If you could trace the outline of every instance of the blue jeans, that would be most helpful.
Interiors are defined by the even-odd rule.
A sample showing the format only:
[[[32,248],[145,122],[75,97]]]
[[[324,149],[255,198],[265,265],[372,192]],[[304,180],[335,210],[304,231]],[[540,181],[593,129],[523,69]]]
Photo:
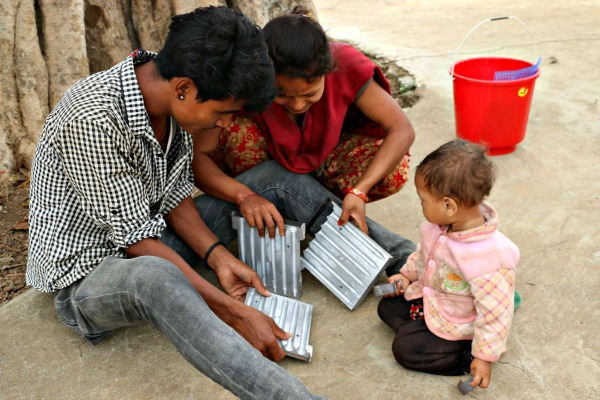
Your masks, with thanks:
[[[194,367],[241,399],[317,399],[322,398],[311,394],[299,379],[265,357],[211,311],[207,304],[175,265],[158,257],[146,256],[130,259],[107,257],[87,276],[59,292],[54,299],[58,317],[67,325],[95,344],[102,340],[114,330],[146,320],[166,335],[178,350]]]
[[[94,343],[98,343],[114,330],[146,320],[166,335],[184,357],[200,371],[242,399],[306,399],[321,398],[311,394],[300,380],[263,356],[211,311],[203,299],[178,269],[168,261],[155,257],[148,256],[129,259],[108,256],[87,276],[59,292],[54,299],[59,319]],[[327,197],[334,197],[309,175],[292,174],[273,161],[263,163],[236,178],[264,197],[273,202],[287,219],[309,223]],[[232,228],[231,212],[238,209],[235,205],[207,196],[200,196],[194,200],[206,224],[226,244],[236,239],[236,231]],[[402,263],[414,248],[414,244],[388,231],[372,221],[368,221],[371,236]],[[168,228],[160,239],[178,252],[191,265],[196,267],[201,259]],[[309,232],[314,234],[325,220],[330,210],[324,209],[316,218]]]
[[[324,202],[329,198],[341,205],[341,201],[308,174],[295,174],[281,167],[274,159],[260,164],[235,178],[274,204],[286,219],[307,224],[313,222],[309,228],[308,233],[314,235],[320,228],[332,210],[331,206],[320,209]],[[237,232],[232,228],[231,213],[238,210],[237,205],[216,199],[210,196],[202,195],[195,199],[196,205],[200,211],[204,220],[208,226],[226,245],[237,239]],[[397,272],[404,264],[411,253],[417,248],[413,242],[388,230],[371,219],[367,218],[367,224],[370,237],[395,258],[393,263],[386,271],[390,275],[390,271]],[[192,265],[196,265],[202,260],[193,253],[191,249],[173,235],[168,234],[163,236],[163,241],[179,253],[185,259],[195,261]]]

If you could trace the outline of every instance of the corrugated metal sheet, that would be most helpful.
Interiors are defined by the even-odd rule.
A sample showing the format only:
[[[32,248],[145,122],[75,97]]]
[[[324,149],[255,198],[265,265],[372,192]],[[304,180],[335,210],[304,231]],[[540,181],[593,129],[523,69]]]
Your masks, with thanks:
[[[245,304],[254,308],[273,318],[277,325],[287,332],[292,333],[292,338],[279,341],[287,356],[310,362],[313,354],[313,348],[308,344],[309,340],[312,316],[312,305],[293,299],[273,294],[269,297],[265,297],[259,294],[254,288],[250,288],[246,296]]]
[[[232,215],[232,226],[238,233],[238,240],[239,258],[256,271],[267,288],[273,293],[295,298],[299,298],[301,294],[302,282],[300,257],[301,253],[300,242],[305,238],[305,225],[295,222],[285,221],[285,235],[281,237],[278,233],[272,240],[266,233],[264,238],[258,235],[258,229],[250,227],[244,217],[235,211]]]
[[[309,271],[351,310],[355,309],[364,299],[378,276],[387,265],[392,262],[392,256],[351,222],[340,227],[337,223],[341,214],[341,208],[333,202],[333,210],[315,237],[304,251],[301,262]]]

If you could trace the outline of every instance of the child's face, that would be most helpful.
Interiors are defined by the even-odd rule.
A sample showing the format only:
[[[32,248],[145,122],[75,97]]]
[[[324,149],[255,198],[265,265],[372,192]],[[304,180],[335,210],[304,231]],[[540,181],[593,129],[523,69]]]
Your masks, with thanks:
[[[422,177],[418,173],[415,177],[415,182],[417,193],[421,201],[422,211],[425,218],[431,223],[439,225],[449,225],[453,222],[446,212],[446,204],[443,198],[439,199],[427,190]]]

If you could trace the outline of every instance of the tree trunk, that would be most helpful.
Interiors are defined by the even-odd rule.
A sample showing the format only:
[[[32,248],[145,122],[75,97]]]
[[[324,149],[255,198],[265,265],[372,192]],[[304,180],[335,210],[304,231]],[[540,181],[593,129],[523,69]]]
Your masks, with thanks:
[[[4,182],[12,173],[21,168],[29,169],[37,140],[48,112],[55,106],[66,90],[78,80],[94,72],[106,69],[121,61],[134,49],[139,47],[158,52],[166,36],[172,15],[190,12],[197,7],[212,5],[227,6],[241,11],[257,24],[263,26],[273,17],[290,11],[296,5],[302,5],[316,15],[316,11],[312,0],[227,0],[3,0],[0,4],[0,69],[0,94],[2,98],[2,106],[0,110],[0,183]]]

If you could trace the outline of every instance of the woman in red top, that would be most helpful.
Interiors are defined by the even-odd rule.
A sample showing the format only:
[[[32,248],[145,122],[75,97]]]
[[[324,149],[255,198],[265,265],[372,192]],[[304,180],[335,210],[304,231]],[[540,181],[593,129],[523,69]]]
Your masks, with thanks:
[[[343,210],[340,220],[341,225],[351,217],[363,231],[367,232],[365,202],[384,198],[399,191],[408,179],[409,149],[414,140],[414,130],[403,110],[391,96],[389,83],[378,66],[358,50],[346,44],[329,42],[321,26],[305,14],[305,10],[297,9],[291,14],[275,18],[264,27],[264,35],[276,70],[278,93],[274,101],[265,111],[252,117],[241,115],[236,116],[229,127],[213,134],[212,146],[195,146],[194,172],[197,185],[216,197],[236,199],[244,217],[268,220],[270,211],[265,210],[260,196],[248,196],[252,192],[232,179],[228,181],[224,178],[235,176],[262,162],[272,158],[291,172],[312,174],[320,183],[343,200]]]

